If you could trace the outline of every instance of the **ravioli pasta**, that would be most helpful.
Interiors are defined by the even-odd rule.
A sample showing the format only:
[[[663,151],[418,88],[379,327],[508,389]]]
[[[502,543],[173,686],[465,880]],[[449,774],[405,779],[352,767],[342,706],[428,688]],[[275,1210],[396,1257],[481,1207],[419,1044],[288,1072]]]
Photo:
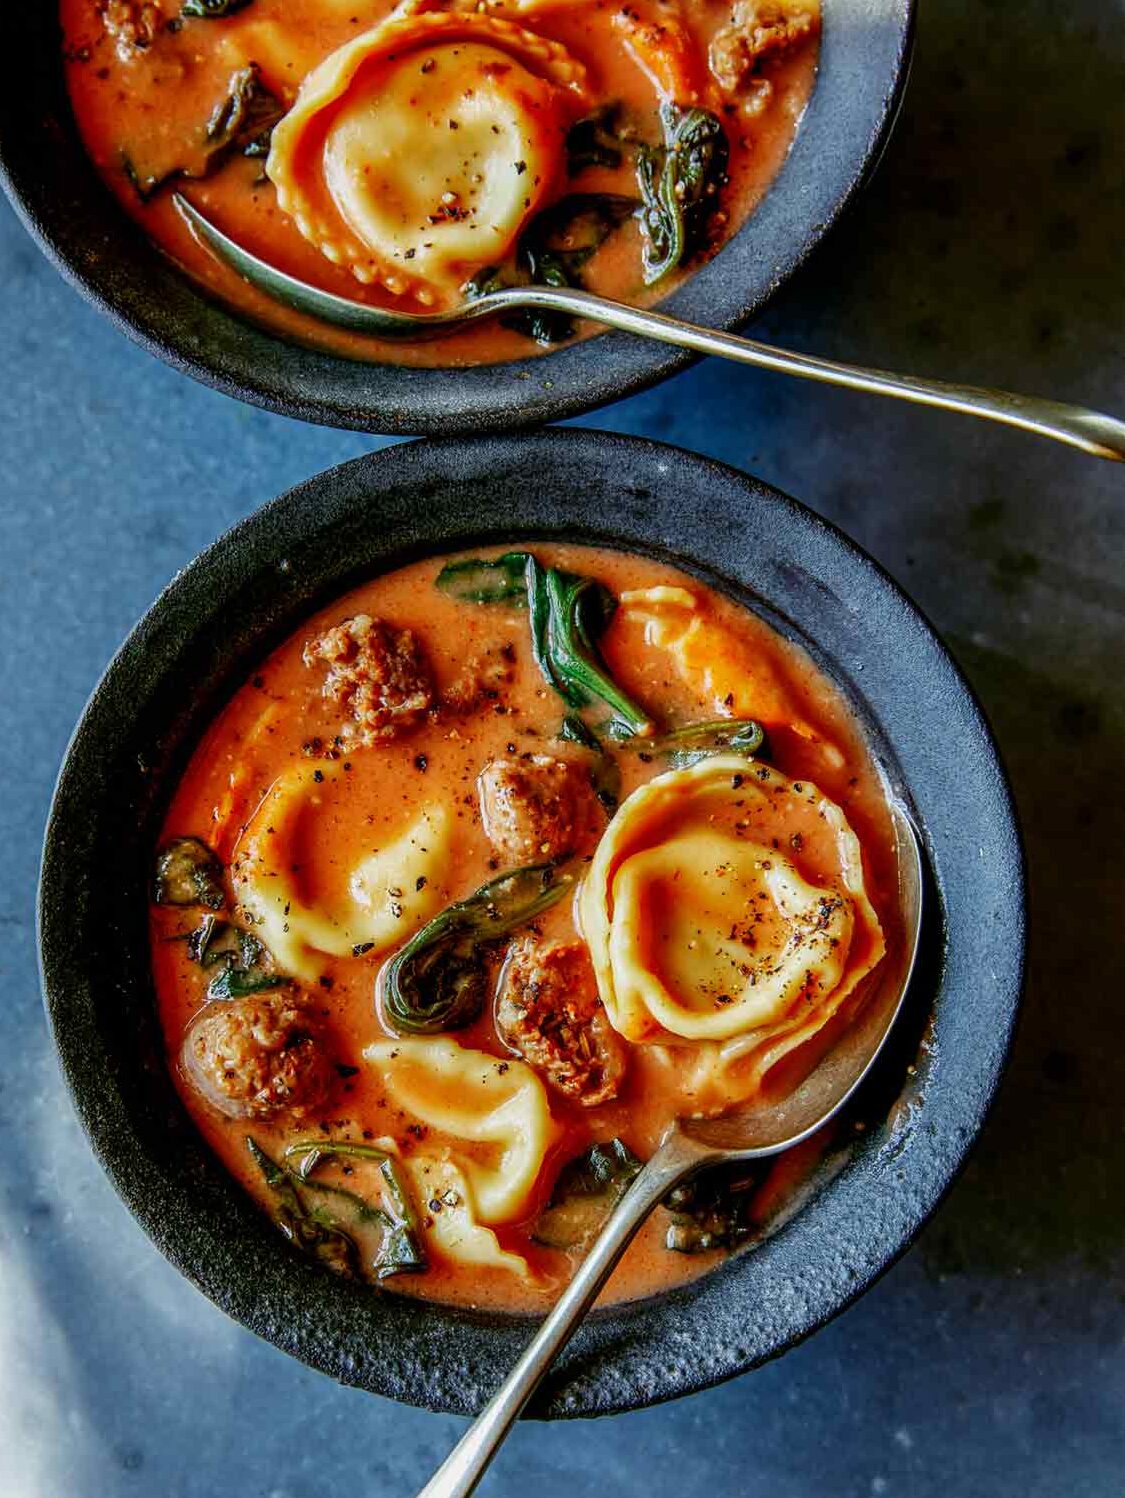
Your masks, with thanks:
[[[424,1212],[426,1237],[444,1258],[469,1271],[499,1271],[525,1280],[531,1275],[526,1258],[502,1248],[494,1232],[478,1221],[469,1184],[462,1169],[450,1159],[420,1152],[411,1158],[406,1167]]]
[[[328,259],[346,265],[358,279],[431,303],[440,292],[452,296],[470,268],[504,259],[523,226],[552,190],[561,168],[565,130],[586,101],[586,70],[558,44],[491,14],[430,11],[391,18],[333,53],[306,78],[294,107],[275,129],[266,170],[277,188],[279,205]]]
[[[883,955],[884,944],[877,916],[866,893],[859,843],[841,811],[808,782],[794,782],[768,766],[731,754],[658,776],[625,800],[600,843],[580,895],[580,915],[608,1016],[619,1033],[638,1043],[715,1043],[732,1048],[707,1051],[693,1091],[701,1091],[706,1074],[737,1059],[737,1088],[756,1089],[774,1063],[825,1025]]]
[[[426,1125],[449,1137],[451,1151],[468,1180],[475,1219],[484,1224],[508,1223],[522,1215],[533,1193],[546,1154],[557,1136],[542,1082],[530,1066],[518,1061],[498,1061],[494,1055],[465,1048],[450,1039],[383,1041],[367,1047],[363,1056],[375,1069],[390,1099]]]
[[[318,953],[341,957],[353,954],[357,947],[381,952],[405,939],[444,903],[446,886],[443,874],[451,852],[450,816],[441,802],[428,805],[395,837],[356,863],[344,887],[307,889],[316,882],[309,868],[293,872],[297,851],[315,841],[315,820],[325,817],[334,792],[344,776],[339,764],[330,762],[324,767],[305,764],[287,770],[275,783],[255,813],[246,834],[236,850],[231,872],[238,900],[283,971],[308,980],[319,973]]]

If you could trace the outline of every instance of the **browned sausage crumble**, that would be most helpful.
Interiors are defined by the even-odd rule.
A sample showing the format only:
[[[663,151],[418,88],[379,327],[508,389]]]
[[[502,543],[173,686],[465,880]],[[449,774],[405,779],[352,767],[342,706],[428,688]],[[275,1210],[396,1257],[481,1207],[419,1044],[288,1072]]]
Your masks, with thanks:
[[[816,34],[820,27],[819,10],[797,0],[735,0],[729,23],[716,32],[710,46],[709,63],[713,75],[722,88],[730,92],[750,92],[759,106],[767,102],[772,92],[772,85],[760,76],[763,64],[778,58]]]
[[[400,629],[361,613],[335,626],[305,647],[303,658],[307,667],[323,661],[329,666],[322,693],[339,704],[352,716],[341,735],[348,741],[366,746],[392,737],[417,723],[434,703],[432,679],[413,631]]]
[[[326,1101],[335,1075],[318,1023],[305,1006],[289,992],[272,991],[216,1003],[202,1013],[186,1034],[183,1052],[184,1064],[207,1098],[229,1116],[266,1117],[282,1112],[306,1113]]]
[[[502,758],[488,762],[479,774],[478,786],[483,827],[498,856],[508,865],[524,865],[561,859],[593,846],[605,820],[585,767],[577,762],[544,755],[527,755],[520,758]]]
[[[553,1087],[586,1106],[596,1106],[617,1096],[626,1068],[625,1046],[610,1024],[599,997],[587,948],[581,941],[548,945],[532,934],[513,942],[501,976],[495,1016],[496,1030],[505,1043],[545,1077]]]

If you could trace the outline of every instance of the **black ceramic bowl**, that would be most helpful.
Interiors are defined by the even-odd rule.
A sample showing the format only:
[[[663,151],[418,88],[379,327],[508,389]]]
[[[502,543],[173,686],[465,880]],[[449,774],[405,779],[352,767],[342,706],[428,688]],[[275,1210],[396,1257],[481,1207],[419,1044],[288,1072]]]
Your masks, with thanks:
[[[19,59],[0,94],[0,180],[39,245],[73,284],[150,352],[226,393],[297,418],[367,431],[448,435],[525,427],[570,416],[642,389],[684,367],[690,355],[622,334],[608,334],[539,358],[481,368],[430,370],[358,363],[281,340],[213,301],[167,259],[124,214],[97,176],[76,133],[65,91],[54,0],[0,4],[0,56]],[[825,0],[820,79],[789,158],[757,213],[718,257],[686,282],[666,303],[666,311],[709,326],[730,328],[754,314],[800,264],[847,204],[874,163],[893,121],[907,71],[915,0]]]
[[[808,645],[850,695],[893,787],[914,807],[934,881],[923,960],[892,1046],[858,1100],[863,1132],[847,1127],[806,1207],[770,1238],[687,1288],[598,1314],[581,1332],[533,1406],[538,1415],[585,1415],[635,1407],[709,1385],[777,1355],[847,1305],[903,1250],[948,1187],[981,1125],[1004,1062],[1018,1001],[1023,957],[1022,860],[1007,787],[977,704],[940,643],[904,595],[870,559],[809,511],[751,478],[672,447],[573,428],[516,438],[403,444],[322,474],[247,518],[172,582],[120,650],[90,702],[66,756],[47,831],[40,904],[42,973],[54,1034],[74,1100],[97,1153],[125,1202],[169,1259],[227,1313],[297,1357],[345,1382],[435,1409],[469,1412],[479,1408],[529,1337],[528,1319],[456,1311],[344,1283],[295,1254],[210,1155],[179,1102],[163,1061],[147,951],[148,874],[162,812],[187,758],[218,707],[260,659],[316,609],[366,577],[432,551],[518,537],[557,537],[615,544],[678,562],[768,613],[777,626]]]

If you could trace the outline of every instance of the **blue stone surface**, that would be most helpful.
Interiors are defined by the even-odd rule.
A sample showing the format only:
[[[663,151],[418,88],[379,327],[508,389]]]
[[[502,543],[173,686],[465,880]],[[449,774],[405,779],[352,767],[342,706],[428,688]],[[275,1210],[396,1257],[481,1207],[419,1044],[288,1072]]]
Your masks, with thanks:
[[[706,1495],[1094,1498],[1122,1492],[1125,1463],[1125,1058],[1119,953],[1125,845],[1123,659],[1125,471],[1014,433],[708,362],[655,391],[589,417],[587,424],[663,438],[746,467],[842,524],[910,590],[947,638],[982,696],[1008,761],[1026,827],[1033,905],[1030,989],[1009,1075],[969,1169],[912,1251],[855,1308],[782,1360],[721,1388],[669,1406],[591,1424],[519,1427],[484,1489],[494,1495]],[[198,550],[254,506],[316,470],[381,445],[380,440],[309,428],[241,406],[193,384],[135,349],[62,284],[8,211],[0,206],[0,629],[3,645],[0,823],[0,1493],[18,1498],[211,1498],[413,1494],[463,1425],[335,1386],[229,1322],[168,1266],[119,1205],[78,1131],[53,1058],[39,996],[32,923],[39,846],[53,779],[71,728],[108,657],[158,591]],[[1125,414],[1125,33],[1119,4],[929,0],[902,122],[875,180],[841,229],[755,328],[759,337],[841,358],[1065,397]]]

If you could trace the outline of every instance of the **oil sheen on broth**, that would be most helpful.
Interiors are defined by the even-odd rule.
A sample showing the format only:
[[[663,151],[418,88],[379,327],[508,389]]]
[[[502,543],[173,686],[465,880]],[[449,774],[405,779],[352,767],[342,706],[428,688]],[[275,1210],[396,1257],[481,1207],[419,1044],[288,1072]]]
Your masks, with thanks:
[[[415,311],[444,306],[496,284],[569,284],[642,305],[659,297],[742,225],[787,153],[814,82],[821,0],[574,0],[359,0],[60,0],[68,85],[77,121],[91,158],[124,206],[174,259],[220,297],[282,333],[355,357],[417,364],[462,365],[518,358],[576,335],[570,320],[545,313],[481,327],[435,342],[391,345],[329,328],[260,294],[201,247],[171,201],[178,188],[250,251],[300,279],[346,297]]]
[[[314,617],[258,667],[207,731],[172,799],[157,852],[151,947],[168,1060],[182,1097],[210,1147],[295,1244],[339,1271],[438,1301],[540,1309],[555,1297],[620,1192],[676,1115],[719,1112],[792,1085],[863,1000],[867,977],[897,943],[895,846],[881,779],[842,697],[803,653],[747,609],[671,567],[618,550],[540,544],[418,562],[365,584]],[[812,1168],[823,1140],[772,1165],[686,1191],[654,1213],[606,1292],[632,1298],[691,1277],[764,1228]]]

